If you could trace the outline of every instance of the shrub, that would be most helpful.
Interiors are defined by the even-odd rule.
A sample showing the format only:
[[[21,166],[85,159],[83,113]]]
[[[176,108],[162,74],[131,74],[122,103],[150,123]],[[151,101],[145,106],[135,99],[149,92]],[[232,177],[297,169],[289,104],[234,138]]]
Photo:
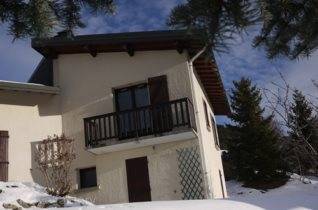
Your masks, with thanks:
[[[52,195],[59,196],[64,196],[70,193],[71,187],[71,181],[69,176],[71,164],[75,158],[74,145],[74,140],[66,138],[64,135],[59,136],[55,135],[53,137],[49,137],[36,145],[35,156],[35,161],[37,164],[39,169],[43,175],[45,179],[45,186],[48,193]]]

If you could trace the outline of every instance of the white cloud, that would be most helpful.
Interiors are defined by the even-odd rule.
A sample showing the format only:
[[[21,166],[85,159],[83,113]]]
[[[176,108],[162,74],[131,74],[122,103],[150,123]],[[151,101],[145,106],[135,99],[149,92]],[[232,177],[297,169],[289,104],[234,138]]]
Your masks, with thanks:
[[[318,52],[316,51],[312,56],[307,59],[305,58],[301,60],[300,60],[293,64],[288,66],[285,72],[290,71],[287,75],[286,78],[290,85],[296,88],[301,90],[306,94],[318,97],[318,89],[313,85],[312,80],[318,80]]]
[[[291,90],[297,89],[302,91],[303,94],[314,103],[318,105],[318,89],[313,85],[313,80],[318,80],[318,70],[317,72],[318,64],[318,52],[316,52],[308,58],[303,58],[299,60],[291,62],[279,68],[276,68],[276,74],[275,74],[267,79],[268,84],[264,87],[273,91],[277,91],[277,85],[270,84],[273,82],[281,86],[281,87],[285,87],[283,79],[280,77],[278,72],[281,72],[285,80],[288,84]]]

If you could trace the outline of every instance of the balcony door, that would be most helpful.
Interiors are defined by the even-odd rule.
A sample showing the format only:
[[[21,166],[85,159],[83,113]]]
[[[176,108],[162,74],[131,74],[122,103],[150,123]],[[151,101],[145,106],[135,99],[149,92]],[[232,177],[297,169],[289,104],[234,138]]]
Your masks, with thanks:
[[[133,138],[146,132],[150,130],[151,126],[151,122],[149,110],[146,106],[150,105],[150,100],[148,86],[145,82],[144,84],[141,84],[115,90],[116,107],[116,111],[119,112],[118,119],[118,131],[119,139]]]
[[[148,83],[144,83],[115,90],[116,111],[118,112],[117,126],[119,139],[124,139],[155,134],[161,134],[172,130],[172,119],[171,106],[166,102],[169,102],[169,97],[167,81],[167,78],[164,74],[163,76],[153,77],[148,79]]]

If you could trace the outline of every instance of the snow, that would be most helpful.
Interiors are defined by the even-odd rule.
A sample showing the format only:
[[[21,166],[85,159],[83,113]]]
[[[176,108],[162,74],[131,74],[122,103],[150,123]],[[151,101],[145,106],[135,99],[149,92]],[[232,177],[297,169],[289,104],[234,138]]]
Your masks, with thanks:
[[[22,199],[24,201],[29,203],[42,202],[48,202],[52,203],[57,201],[57,200],[62,198],[59,197],[48,195],[43,187],[37,184],[33,183],[10,182],[0,182],[0,191],[1,189],[0,198],[0,209],[4,208],[3,207],[3,204],[9,204],[7,203],[13,204],[18,206],[17,201],[18,199]],[[94,205],[87,201],[80,199],[68,196],[66,198],[65,196],[66,204],[65,206],[73,207],[71,206],[90,206]]]
[[[230,200],[235,201],[241,202],[248,203],[257,207],[261,207],[261,209],[272,210],[302,210],[309,209],[318,210],[318,179],[312,177],[306,180],[305,180],[307,184],[301,181],[299,176],[293,175],[289,181],[284,186],[266,191],[244,188],[238,183],[233,181],[227,182],[228,191],[231,196]]]
[[[247,188],[242,187],[240,183],[233,181],[227,182],[227,186],[230,197],[228,199],[183,201],[173,201],[151,202],[128,204],[118,204],[112,205],[94,206],[82,208],[71,208],[68,210],[163,210],[161,209],[168,210],[318,210],[318,179],[313,178],[306,180],[312,182],[307,184],[301,182],[297,175],[293,175],[289,182],[285,185],[279,188],[266,191],[264,191]]]
[[[71,207],[64,210],[163,210],[161,209],[168,210],[318,210],[318,178],[310,178],[307,180],[308,184],[302,183],[297,175],[293,175],[289,182],[282,187],[266,191],[263,191],[242,187],[240,183],[233,181],[227,182],[227,186],[230,197],[227,199],[205,200],[183,201],[162,201],[105,205],[95,206],[88,202],[78,199],[70,197],[67,197],[67,206]],[[12,202],[16,205],[16,201],[19,197],[28,202],[45,201],[53,202],[57,200],[58,198],[46,194],[44,189],[40,185],[29,183],[0,183],[0,189],[4,189],[4,192],[0,193],[0,204],[7,202]],[[18,187],[8,187],[13,185]]]

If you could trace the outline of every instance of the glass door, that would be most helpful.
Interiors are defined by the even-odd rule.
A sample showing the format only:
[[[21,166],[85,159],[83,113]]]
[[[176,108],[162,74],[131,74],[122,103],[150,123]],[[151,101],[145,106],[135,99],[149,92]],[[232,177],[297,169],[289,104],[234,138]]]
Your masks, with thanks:
[[[138,136],[145,135],[151,126],[151,122],[149,108],[150,102],[149,97],[148,84],[142,84],[138,85],[132,86],[125,88],[115,90],[116,110],[118,113],[118,131],[119,139],[123,139],[132,138]]]

